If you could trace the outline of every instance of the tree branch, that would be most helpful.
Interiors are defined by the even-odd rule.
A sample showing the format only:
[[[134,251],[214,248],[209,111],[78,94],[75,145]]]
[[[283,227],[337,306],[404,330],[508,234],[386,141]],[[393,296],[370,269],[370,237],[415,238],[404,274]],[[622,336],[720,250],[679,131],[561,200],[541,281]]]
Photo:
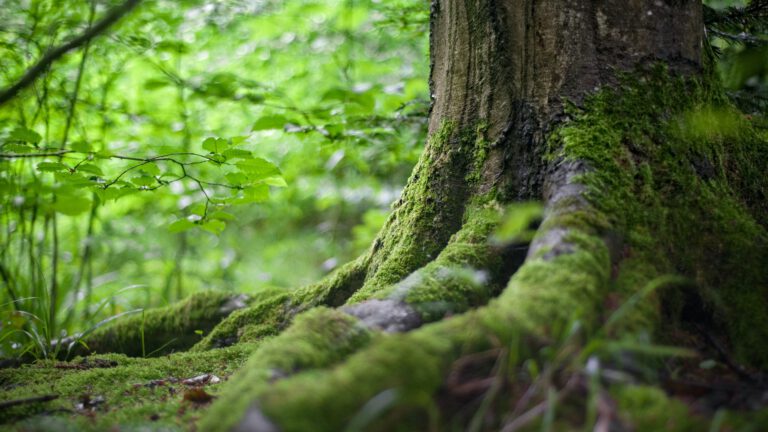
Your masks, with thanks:
[[[52,63],[68,52],[83,45],[102,33],[136,6],[141,0],[126,0],[125,2],[111,10],[98,22],[81,34],[65,43],[54,48],[49,51],[34,65],[28,69],[16,83],[0,91],[0,106],[16,96],[19,92],[31,84],[42,74],[47,70]]]
[[[32,153],[0,153],[0,160],[5,159],[33,158],[40,157],[44,157],[61,156],[73,152],[70,150],[61,150],[57,151],[44,152]]]

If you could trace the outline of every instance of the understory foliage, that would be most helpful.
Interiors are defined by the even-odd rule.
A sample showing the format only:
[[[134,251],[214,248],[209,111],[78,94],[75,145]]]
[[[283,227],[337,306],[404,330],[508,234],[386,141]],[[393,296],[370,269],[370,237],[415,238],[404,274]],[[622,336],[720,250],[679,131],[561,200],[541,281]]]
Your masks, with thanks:
[[[0,357],[55,355],[48,344],[65,336],[95,329],[104,320],[171,303],[197,291],[215,289],[240,292],[293,288],[316,279],[368,247],[419,152],[425,129],[426,100],[425,8],[408,1],[213,1],[143,1],[104,33],[58,60],[28,88],[0,107],[0,315]],[[67,2],[36,0],[4,2],[0,12],[0,88],[9,87],[47,51],[76,37],[122,3],[98,0]]]

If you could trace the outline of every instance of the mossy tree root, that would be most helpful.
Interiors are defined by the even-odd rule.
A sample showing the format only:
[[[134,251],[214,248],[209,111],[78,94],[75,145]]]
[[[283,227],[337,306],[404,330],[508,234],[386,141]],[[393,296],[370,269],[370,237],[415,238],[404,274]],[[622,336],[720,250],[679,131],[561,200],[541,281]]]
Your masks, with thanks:
[[[427,325],[407,333],[377,336],[336,368],[305,371],[267,384],[268,370],[247,368],[233,382],[248,383],[229,387],[213,406],[201,425],[206,430],[339,430],[365,416],[366,404],[388,395],[396,399],[395,408],[387,410],[387,418],[397,418],[401,427],[422,427],[434,407],[431,401],[455,361],[464,355],[491,347],[506,346],[526,335],[535,338],[550,337],[552,332],[577,318],[588,323],[608,286],[611,266],[609,247],[604,238],[605,227],[586,223],[579,227],[561,225],[557,220],[563,214],[550,212],[538,237],[540,246],[510,280],[500,297],[485,306],[457,316]],[[453,254],[451,246],[461,242],[450,243],[433,267],[428,266],[420,271],[428,273]],[[584,201],[571,207],[571,212],[597,213]],[[549,207],[554,208],[571,195],[555,193]],[[438,283],[420,285],[424,291],[436,296]],[[557,242],[551,242],[553,233],[563,233]],[[421,316],[428,319],[437,317],[429,311]],[[454,239],[466,238],[466,232],[460,231]],[[464,302],[473,307],[471,294]],[[574,175],[562,174],[564,179],[574,179]],[[563,165],[563,170],[572,170],[571,165]],[[398,292],[396,286],[384,292]],[[464,279],[464,287],[473,286]],[[280,344],[281,335],[273,341]],[[570,182],[557,190],[570,187]],[[227,421],[220,421],[225,412]],[[232,410],[235,403],[240,410]]]
[[[701,317],[712,324],[721,322],[725,338],[739,360],[755,365],[767,365],[766,349],[756,340],[765,336],[767,275],[760,265],[768,256],[768,237],[748,199],[755,194],[755,185],[745,192],[738,187],[744,181],[733,173],[745,172],[765,150],[766,139],[737,116],[733,119],[743,127],[727,146],[719,136],[680,129],[711,106],[733,116],[725,99],[711,88],[694,81],[671,76],[662,68],[643,72],[618,90],[606,89],[585,102],[585,108],[569,113],[574,117],[551,135],[550,173],[545,184],[546,214],[523,265],[514,275],[498,298],[477,309],[477,293],[466,279],[440,280],[441,259],[447,260],[463,235],[462,229],[435,260],[402,282],[365,284],[351,298],[347,311],[358,317],[366,328],[405,330],[418,326],[407,317],[415,310],[422,321],[444,318],[446,311],[438,308],[433,316],[424,304],[432,304],[442,290],[462,292],[465,303],[451,299],[459,315],[418,327],[406,333],[376,334],[339,365],[303,370],[269,384],[257,378],[251,384],[227,388],[200,425],[209,430],[336,430],[363,425],[367,429],[443,427],[435,398],[458,359],[490,347],[499,347],[519,353],[511,362],[534,358],[538,341],[554,341],[563,330],[577,321],[585,333],[618,339],[641,335],[647,341],[658,325],[681,326],[690,312],[689,296],[704,304]],[[370,308],[354,309],[376,301],[408,306],[404,311],[371,317]],[[609,299],[629,307],[601,308]],[[240,412],[228,409],[237,401]]]
[[[192,348],[194,352],[226,346],[241,342],[255,342],[278,333],[286,327],[298,313],[319,306],[340,306],[348,299],[350,295],[362,285],[370,257],[368,253],[343,266],[321,281],[298,289],[292,292],[278,290],[264,291],[246,308],[237,311],[225,319]]]
[[[113,322],[107,323],[81,335],[63,340],[54,348],[59,358],[68,358],[95,353],[120,353],[130,356],[157,356],[188,349],[201,339],[201,335],[209,332],[226,317],[235,311],[244,308],[252,299],[245,295],[216,291],[208,291],[195,294],[182,301],[166,307],[142,311],[137,311],[129,316],[121,317]]]

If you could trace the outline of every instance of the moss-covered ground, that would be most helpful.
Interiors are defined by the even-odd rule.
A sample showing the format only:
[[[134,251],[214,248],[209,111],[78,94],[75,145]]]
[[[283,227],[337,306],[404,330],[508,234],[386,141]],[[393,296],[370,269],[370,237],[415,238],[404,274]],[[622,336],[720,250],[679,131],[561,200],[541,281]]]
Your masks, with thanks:
[[[58,397],[52,401],[28,403],[0,409],[0,419],[5,426],[21,430],[75,431],[80,430],[111,430],[119,425],[119,430],[188,430],[194,426],[213,398],[219,393],[224,382],[245,362],[255,346],[243,343],[231,347],[199,353],[180,353],[154,358],[134,358],[119,354],[94,355],[65,362],[51,360],[38,362],[17,368],[0,370],[0,382],[3,402],[41,396],[52,395]],[[211,374],[197,381],[185,382],[205,374]]]

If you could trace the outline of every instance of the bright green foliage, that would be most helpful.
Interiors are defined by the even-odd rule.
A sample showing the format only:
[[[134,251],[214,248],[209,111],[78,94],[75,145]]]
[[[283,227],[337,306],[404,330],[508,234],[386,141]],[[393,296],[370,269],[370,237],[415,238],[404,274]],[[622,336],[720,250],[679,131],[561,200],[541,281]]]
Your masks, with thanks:
[[[362,236],[354,245],[350,233],[368,211],[385,214],[421,150],[427,106],[426,5],[412,0],[370,1],[212,2],[164,1],[143,2],[101,37],[61,58],[32,86],[0,108],[0,290],[1,318],[12,323],[0,330],[0,352],[13,356],[30,347],[37,356],[45,354],[41,347],[62,334],[88,330],[104,318],[142,307],[165,305],[198,290],[211,288],[253,292],[274,288],[289,290],[309,283],[363,251]],[[5,2],[0,11],[0,89],[12,84],[48,48],[71,38],[114,7],[113,1],[67,2],[36,0]],[[368,231],[377,230],[383,221],[367,219]]]

